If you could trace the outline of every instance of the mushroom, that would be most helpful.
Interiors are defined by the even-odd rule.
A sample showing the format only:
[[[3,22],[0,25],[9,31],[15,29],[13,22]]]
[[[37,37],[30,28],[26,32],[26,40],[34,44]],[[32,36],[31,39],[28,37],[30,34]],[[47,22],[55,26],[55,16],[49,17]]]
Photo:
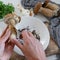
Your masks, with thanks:
[[[14,26],[15,25],[21,21],[21,18],[15,14],[8,14],[4,17],[5,23],[6,23]]]
[[[41,3],[39,2],[38,2],[35,7],[33,11],[34,11],[34,14],[36,14],[40,13],[48,17],[50,17],[54,16],[54,12],[51,10],[47,8],[43,8]]]
[[[35,15],[36,14],[37,14],[42,6],[41,2],[38,2],[35,6],[33,11]]]
[[[9,27],[11,31],[11,34],[10,38],[16,38],[17,36],[17,31],[15,27],[14,26],[21,21],[21,18],[15,14],[9,14],[5,16],[4,19],[5,22]]]
[[[46,0],[42,6],[48,8],[52,10],[58,11],[59,10],[59,6],[56,4],[50,3],[50,0]]]

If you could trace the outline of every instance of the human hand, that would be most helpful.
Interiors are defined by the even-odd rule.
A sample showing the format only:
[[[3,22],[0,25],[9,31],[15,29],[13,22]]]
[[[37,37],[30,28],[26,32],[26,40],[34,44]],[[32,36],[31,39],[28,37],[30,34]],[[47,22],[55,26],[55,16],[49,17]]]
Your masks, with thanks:
[[[8,28],[4,35],[1,37],[0,38],[0,60],[9,60],[9,59],[11,55],[13,50],[14,44],[10,43],[12,42],[8,43],[7,41],[9,40],[10,34],[11,33],[9,29],[10,28]]]
[[[21,49],[25,56],[28,60],[46,60],[46,58],[42,45],[32,34],[32,33],[24,30],[22,33],[23,41],[24,41],[23,45],[17,40],[16,39],[14,40],[11,41],[13,42]]]

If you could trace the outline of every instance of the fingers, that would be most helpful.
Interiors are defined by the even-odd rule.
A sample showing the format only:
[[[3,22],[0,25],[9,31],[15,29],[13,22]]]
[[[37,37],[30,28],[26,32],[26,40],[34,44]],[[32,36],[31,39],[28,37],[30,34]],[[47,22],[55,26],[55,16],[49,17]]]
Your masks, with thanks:
[[[15,44],[11,42],[11,39],[10,42],[7,44],[10,45],[13,50]]]
[[[13,43],[21,49],[23,49],[23,45],[16,39],[12,39],[11,42]]]
[[[9,27],[6,32],[2,38],[0,39],[4,42],[6,42],[9,37],[10,37],[11,31],[10,32]]]
[[[28,32],[28,33],[30,37],[34,37],[32,33],[30,32]]]
[[[23,31],[22,32],[23,40],[26,40],[24,41],[29,42],[31,40],[32,41],[33,40],[34,42],[36,38],[35,38],[31,32],[25,30]]]
[[[36,39],[31,32],[25,30],[21,32],[23,33],[22,34],[23,40],[24,40],[26,44],[28,44],[32,42],[35,42],[35,38]]]
[[[23,32],[22,30],[22,35],[25,39],[30,36],[28,34],[28,33],[25,29]]]
[[[22,36],[24,41],[27,42],[28,42],[29,38],[30,38],[28,33],[29,32],[25,30],[23,31],[22,32]]]
[[[12,51],[15,45],[15,44],[10,41],[12,40],[8,40],[11,42],[6,42],[5,44],[6,50],[11,51]]]
[[[12,53],[14,48],[14,44],[10,42],[8,43],[6,43],[5,46],[5,53],[9,55],[7,56],[11,56]]]

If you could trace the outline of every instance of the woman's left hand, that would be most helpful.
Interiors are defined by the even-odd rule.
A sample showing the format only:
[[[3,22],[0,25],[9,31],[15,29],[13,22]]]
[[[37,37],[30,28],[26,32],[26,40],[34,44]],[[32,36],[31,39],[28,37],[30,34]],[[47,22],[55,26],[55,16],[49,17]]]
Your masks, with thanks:
[[[11,32],[8,27],[5,33],[1,38],[0,36],[0,60],[9,60],[9,59],[11,56],[14,46],[14,44],[10,42],[11,43],[6,42],[10,40],[9,39]]]

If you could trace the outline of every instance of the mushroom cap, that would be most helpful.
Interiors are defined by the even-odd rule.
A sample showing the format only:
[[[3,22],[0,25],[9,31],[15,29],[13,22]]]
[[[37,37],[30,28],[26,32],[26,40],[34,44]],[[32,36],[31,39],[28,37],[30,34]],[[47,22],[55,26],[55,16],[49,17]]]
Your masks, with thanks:
[[[15,14],[7,14],[4,18],[5,23],[9,25],[9,24],[14,26],[15,25],[21,21],[21,18]]]
[[[46,5],[51,1],[49,0],[45,0],[45,1],[42,6],[42,7],[46,7]]]
[[[42,7],[42,4],[43,3],[39,2],[35,5],[33,12],[35,13],[33,14],[37,14],[38,13],[40,8]]]

